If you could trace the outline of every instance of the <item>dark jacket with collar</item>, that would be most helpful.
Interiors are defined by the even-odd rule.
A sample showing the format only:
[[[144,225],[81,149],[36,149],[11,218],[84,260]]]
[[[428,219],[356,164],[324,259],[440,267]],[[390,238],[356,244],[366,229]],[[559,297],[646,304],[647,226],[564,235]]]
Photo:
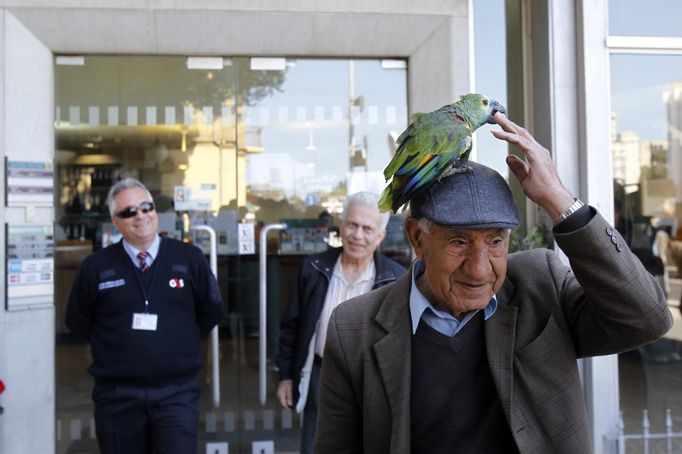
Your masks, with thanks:
[[[293,288],[288,307],[281,324],[280,347],[277,362],[280,380],[293,379],[293,395],[294,403],[298,401],[299,396],[298,389],[301,372],[304,366],[309,351],[310,343],[315,331],[323,306],[335,264],[341,254],[342,248],[334,248],[305,258],[300,266],[296,284]],[[394,281],[406,272],[403,266],[379,253],[374,252],[375,278],[373,289],[379,288]]]

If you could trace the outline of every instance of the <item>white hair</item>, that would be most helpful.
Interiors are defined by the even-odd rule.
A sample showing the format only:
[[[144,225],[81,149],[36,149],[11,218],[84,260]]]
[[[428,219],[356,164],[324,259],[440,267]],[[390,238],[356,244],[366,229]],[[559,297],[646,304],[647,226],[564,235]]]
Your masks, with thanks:
[[[351,205],[362,205],[373,208],[378,210],[378,203],[379,197],[376,193],[365,191],[361,191],[348,196],[344,202],[343,207],[342,220],[346,219],[347,208]],[[379,225],[381,231],[385,230],[390,218],[390,213],[381,213]]]
[[[419,219],[418,220],[418,227],[421,231],[425,233],[430,234],[433,223],[434,222],[427,218],[421,218]]]
[[[116,206],[115,197],[121,192],[128,189],[137,187],[144,190],[147,194],[150,200],[150,201],[154,202],[151,194],[144,184],[138,180],[134,178],[126,178],[122,180],[115,183],[110,189],[107,196],[106,203],[109,209],[111,217],[115,214],[116,210]]]

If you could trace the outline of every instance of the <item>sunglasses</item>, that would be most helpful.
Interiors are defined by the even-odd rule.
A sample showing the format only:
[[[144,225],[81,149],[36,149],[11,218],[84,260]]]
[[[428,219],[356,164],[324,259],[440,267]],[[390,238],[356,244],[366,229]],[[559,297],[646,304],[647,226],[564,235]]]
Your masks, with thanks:
[[[134,217],[137,215],[138,211],[142,212],[144,214],[148,213],[154,210],[154,204],[151,202],[144,202],[137,206],[131,206],[124,209],[114,214],[114,216],[122,219],[126,219]]]

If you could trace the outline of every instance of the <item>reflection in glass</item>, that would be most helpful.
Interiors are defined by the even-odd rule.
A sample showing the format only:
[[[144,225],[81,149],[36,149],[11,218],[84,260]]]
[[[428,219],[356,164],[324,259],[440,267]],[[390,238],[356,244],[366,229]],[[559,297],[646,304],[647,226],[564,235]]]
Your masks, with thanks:
[[[382,191],[384,184],[382,170],[391,157],[391,142],[395,134],[406,127],[406,72],[402,69],[383,69],[379,60],[302,60],[290,61],[287,77],[280,91],[251,105],[245,106],[242,115],[246,127],[259,131],[262,153],[250,155],[246,177],[247,210],[258,210],[257,217],[265,222],[274,222],[284,217],[316,218],[323,209],[338,217],[345,195],[362,190]]]
[[[649,272],[654,275],[668,296],[668,302],[675,321],[672,329],[663,339],[637,350],[622,354],[619,358],[621,402],[626,433],[642,433],[642,410],[647,410],[652,432],[666,432],[666,410],[670,408],[674,428],[682,427],[682,321],[680,315],[680,307],[682,288],[682,233],[680,222],[682,218],[682,165],[680,158],[682,143],[680,132],[682,125],[682,58],[678,56],[657,56],[613,55],[611,59],[612,95],[612,141],[611,150],[613,162],[615,225]]]
[[[675,37],[680,35],[679,19],[682,14],[682,3],[677,0],[650,0],[646,1],[636,0],[612,0],[608,2],[609,14],[609,35],[637,36]]]
[[[339,215],[345,197],[355,191],[384,189],[382,170],[392,155],[395,138],[407,125],[406,63],[383,65],[381,60],[309,59],[277,59],[281,65],[255,68],[248,57],[212,59],[210,68],[182,57],[86,56],[84,66],[55,66],[55,120],[57,175],[57,227],[55,304],[57,312],[56,384],[56,416],[60,429],[56,452],[96,452],[90,395],[93,382],[87,373],[89,346],[71,337],[63,323],[66,300],[76,269],[85,256],[121,238],[112,225],[106,201],[107,189],[119,179],[132,175],[145,183],[153,195],[161,234],[189,241],[208,252],[208,236],[193,235],[189,226],[206,222],[218,231],[218,279],[227,314],[220,326],[220,381],[222,401],[219,409],[211,407],[211,378],[207,366],[202,370],[201,441],[228,441],[230,453],[251,452],[251,442],[257,439],[275,439],[278,451],[294,451],[299,444],[299,416],[279,409],[271,395],[265,408],[258,401],[258,265],[255,254],[240,255],[239,223],[250,223],[256,239],[263,224],[284,220],[293,227],[268,247],[268,360],[276,356],[280,309],[285,305],[296,270],[304,254],[339,245],[338,231]],[[404,262],[409,260],[409,250],[402,231],[402,217],[393,217],[385,252]],[[276,372],[270,363],[268,384],[276,384]]]
[[[507,90],[507,74],[500,63],[507,59],[505,35],[506,26],[505,19],[505,0],[480,0],[473,3],[474,11],[474,25],[475,61],[475,79],[477,92],[485,94],[508,107]],[[493,137],[488,131],[497,127],[489,125],[488,129],[480,129],[475,136],[477,151],[476,161],[488,166],[494,168],[506,178],[510,175],[505,159],[508,153],[508,145]],[[490,39],[490,30],[495,30],[496,39]]]

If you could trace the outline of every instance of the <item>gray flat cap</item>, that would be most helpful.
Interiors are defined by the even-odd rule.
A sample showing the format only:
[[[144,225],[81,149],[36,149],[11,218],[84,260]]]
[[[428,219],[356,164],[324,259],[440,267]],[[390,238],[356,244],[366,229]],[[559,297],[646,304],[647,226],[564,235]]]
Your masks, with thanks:
[[[503,228],[513,229],[517,227],[520,221],[519,212],[514,202],[508,184],[498,172],[481,164],[469,161],[467,164],[472,170],[453,174],[438,181],[425,191],[415,197],[410,203],[411,215],[418,218],[427,218],[439,225],[450,227],[481,228]]]

